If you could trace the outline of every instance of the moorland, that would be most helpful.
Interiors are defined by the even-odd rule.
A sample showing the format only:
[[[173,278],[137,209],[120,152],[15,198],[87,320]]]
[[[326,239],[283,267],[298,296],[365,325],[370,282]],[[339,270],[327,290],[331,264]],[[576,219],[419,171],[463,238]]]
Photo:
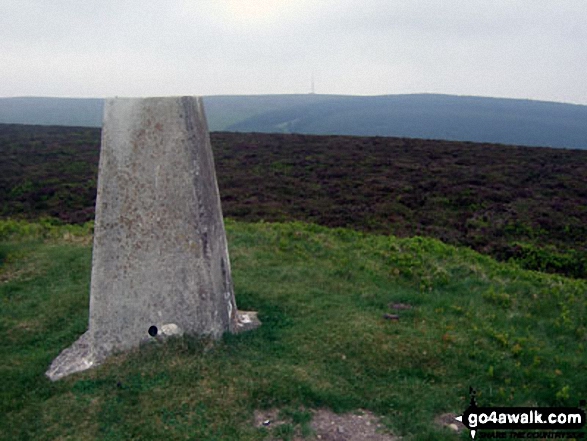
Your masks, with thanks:
[[[224,215],[237,220],[270,222],[295,220],[401,237],[424,236],[436,238],[449,244],[466,246],[503,261],[514,260],[525,268],[585,278],[587,270],[587,151],[399,138],[213,132],[211,136]],[[45,217],[66,223],[83,223],[93,219],[99,154],[100,130],[95,128],[12,125],[0,125],[0,217],[34,219]]]

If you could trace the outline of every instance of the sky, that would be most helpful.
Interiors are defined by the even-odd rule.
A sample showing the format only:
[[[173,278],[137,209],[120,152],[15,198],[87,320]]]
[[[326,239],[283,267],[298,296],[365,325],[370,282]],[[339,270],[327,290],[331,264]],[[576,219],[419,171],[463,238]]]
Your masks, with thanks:
[[[312,79],[316,94],[368,95],[430,93],[517,98],[587,104],[587,1],[581,0],[187,0],[1,0],[0,5],[0,97],[25,96],[93,97],[130,96],[287,94],[312,92]]]

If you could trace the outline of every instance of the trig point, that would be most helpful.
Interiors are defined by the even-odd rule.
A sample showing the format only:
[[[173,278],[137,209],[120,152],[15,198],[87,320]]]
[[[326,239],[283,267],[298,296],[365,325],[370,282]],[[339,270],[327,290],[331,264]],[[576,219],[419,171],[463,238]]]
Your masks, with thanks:
[[[150,339],[179,334],[203,335],[218,338],[225,332],[237,332],[259,326],[255,313],[237,313],[232,283],[229,256],[209,135],[201,98],[195,97],[172,97],[136,99],[108,99],[105,103],[99,171],[90,295],[89,330],[55,359],[46,374],[52,380],[95,366],[112,353],[131,349]]]

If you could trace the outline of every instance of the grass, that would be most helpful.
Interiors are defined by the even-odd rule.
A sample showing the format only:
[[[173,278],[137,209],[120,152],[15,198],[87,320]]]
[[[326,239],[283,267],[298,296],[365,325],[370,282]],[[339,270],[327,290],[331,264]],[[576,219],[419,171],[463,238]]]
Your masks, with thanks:
[[[275,224],[265,223],[249,224],[227,220],[227,229],[238,308],[258,311],[263,324],[258,330],[240,335],[227,335],[217,344],[194,338],[175,339],[111,358],[101,367],[52,383],[43,376],[52,359],[86,330],[91,259],[91,247],[65,227],[52,226],[53,235],[34,234],[36,227],[11,228],[0,243],[0,360],[0,439],[32,439],[138,439],[259,440],[267,437],[267,431],[252,426],[253,410],[278,408],[306,425],[304,409],[326,407],[338,412],[367,409],[379,414],[390,430],[408,440],[468,439],[468,434],[456,435],[434,425],[434,418],[446,412],[460,413],[467,407],[469,385],[478,389],[477,401],[484,406],[576,406],[587,394],[584,372],[587,368],[587,282],[524,270],[512,264],[500,263],[465,248],[456,248],[428,238],[401,239],[300,223]],[[413,309],[397,311],[389,309],[389,303],[408,303]],[[385,313],[399,313],[400,321],[384,320]],[[284,428],[282,438],[292,438],[293,428]]]

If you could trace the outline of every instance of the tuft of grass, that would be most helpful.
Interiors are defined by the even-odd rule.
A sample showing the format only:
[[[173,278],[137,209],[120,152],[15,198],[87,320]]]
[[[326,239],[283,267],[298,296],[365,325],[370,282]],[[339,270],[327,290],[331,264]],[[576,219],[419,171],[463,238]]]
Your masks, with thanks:
[[[267,432],[253,427],[253,410],[278,408],[309,436],[308,414],[300,409],[329,408],[337,412],[367,409],[379,414],[390,430],[408,440],[458,438],[433,424],[436,416],[450,412],[458,414],[467,407],[469,385],[478,389],[477,399],[482,406],[576,406],[587,394],[585,381],[587,332],[587,282],[524,270],[514,265],[500,263],[472,251],[424,238],[401,239],[300,223],[248,224],[226,220],[235,289],[239,308],[258,311],[263,324],[258,330],[212,342],[190,336],[112,357],[103,366],[50,383],[43,374],[53,358],[86,330],[87,322],[91,248],[83,242],[23,236],[4,238],[0,246],[0,272],[13,274],[0,284],[0,360],[0,439],[148,439],[261,440]],[[293,437],[294,425],[282,427],[281,439]],[[409,309],[393,310],[391,304],[411,305]],[[399,320],[384,319],[386,313],[399,315]]]

